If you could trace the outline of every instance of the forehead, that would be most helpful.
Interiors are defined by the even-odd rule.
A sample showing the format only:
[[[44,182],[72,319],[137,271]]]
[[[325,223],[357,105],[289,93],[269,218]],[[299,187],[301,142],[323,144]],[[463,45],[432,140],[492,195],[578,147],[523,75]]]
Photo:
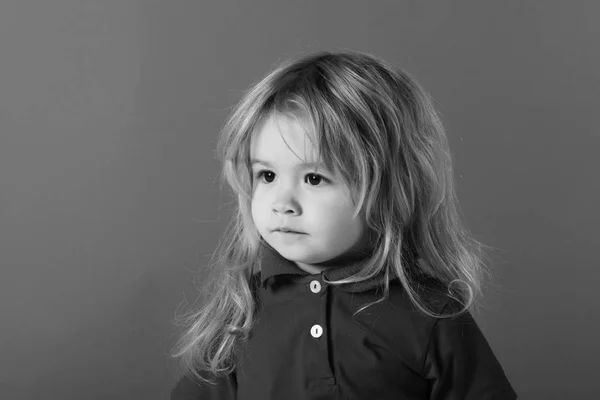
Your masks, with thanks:
[[[251,139],[250,152],[251,159],[259,159],[272,161],[276,163],[291,164],[302,162],[314,162],[318,161],[318,151],[315,140],[315,135],[309,131],[307,120],[293,115],[287,115],[276,114],[267,116],[264,120],[254,131]]]

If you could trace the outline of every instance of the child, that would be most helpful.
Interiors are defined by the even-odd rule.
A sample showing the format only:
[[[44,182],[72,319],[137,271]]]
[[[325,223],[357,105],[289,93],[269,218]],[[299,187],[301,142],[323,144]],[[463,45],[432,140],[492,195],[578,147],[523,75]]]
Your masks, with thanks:
[[[370,55],[356,52],[318,53],[278,67],[246,93],[229,118],[221,134],[217,150],[224,164],[223,175],[237,197],[236,215],[218,249],[205,287],[205,306],[183,318],[189,325],[173,355],[182,359],[187,372],[170,394],[174,400],[193,399],[516,399],[516,394],[469,311],[481,289],[483,245],[473,239],[459,221],[447,138],[429,97],[409,75]]]

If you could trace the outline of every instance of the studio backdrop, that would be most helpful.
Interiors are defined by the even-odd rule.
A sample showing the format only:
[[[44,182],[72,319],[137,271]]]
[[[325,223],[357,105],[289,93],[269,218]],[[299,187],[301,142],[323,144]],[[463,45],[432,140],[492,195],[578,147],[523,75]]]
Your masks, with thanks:
[[[197,298],[192,279],[199,277],[228,222],[233,197],[218,187],[219,166],[214,151],[217,134],[230,110],[247,87],[282,60],[321,50],[358,50],[376,55],[411,73],[434,98],[448,133],[462,218],[477,239],[495,249],[489,262],[493,280],[486,290],[485,307],[475,316],[521,399],[600,399],[598,372],[599,341],[600,215],[599,99],[600,95],[600,3],[592,1],[262,1],[4,0],[0,4],[0,399],[166,399],[181,371],[169,354],[179,332],[172,322],[177,311]]]

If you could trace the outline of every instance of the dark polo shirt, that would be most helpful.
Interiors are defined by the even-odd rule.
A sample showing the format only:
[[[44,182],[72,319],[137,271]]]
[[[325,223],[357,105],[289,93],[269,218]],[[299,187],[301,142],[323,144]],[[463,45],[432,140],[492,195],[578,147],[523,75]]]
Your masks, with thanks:
[[[171,393],[171,400],[211,399],[293,400],[324,399],[380,399],[509,400],[517,397],[485,338],[469,312],[446,320],[422,315],[412,303],[398,280],[390,281],[389,299],[369,307],[353,317],[353,313],[362,306],[379,298],[381,291],[380,276],[364,282],[339,286],[328,285],[322,279],[337,280],[353,275],[362,268],[364,260],[357,260],[344,266],[312,275],[303,271],[268,246],[262,249],[262,272],[255,275],[260,306],[256,322],[248,342],[242,351],[235,373],[219,378],[216,386],[200,385],[187,376],[182,377]],[[442,288],[431,283],[428,291],[439,312],[459,311],[459,304],[443,295]]]

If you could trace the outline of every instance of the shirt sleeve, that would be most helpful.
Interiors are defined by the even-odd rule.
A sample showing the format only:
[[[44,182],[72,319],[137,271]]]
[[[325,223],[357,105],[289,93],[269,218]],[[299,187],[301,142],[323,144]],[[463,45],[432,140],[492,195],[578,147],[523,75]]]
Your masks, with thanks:
[[[517,394],[510,384],[500,364],[471,314],[467,311],[456,317],[437,319],[432,329],[423,365],[423,375],[430,381],[430,400],[512,400],[517,398]],[[448,303],[444,308],[443,312],[449,312]]]
[[[171,400],[235,400],[237,396],[237,383],[235,371],[227,376],[221,376],[216,379],[216,384],[212,385],[207,383],[201,383],[192,377],[184,374],[171,391]],[[204,376],[203,372],[199,373]]]

